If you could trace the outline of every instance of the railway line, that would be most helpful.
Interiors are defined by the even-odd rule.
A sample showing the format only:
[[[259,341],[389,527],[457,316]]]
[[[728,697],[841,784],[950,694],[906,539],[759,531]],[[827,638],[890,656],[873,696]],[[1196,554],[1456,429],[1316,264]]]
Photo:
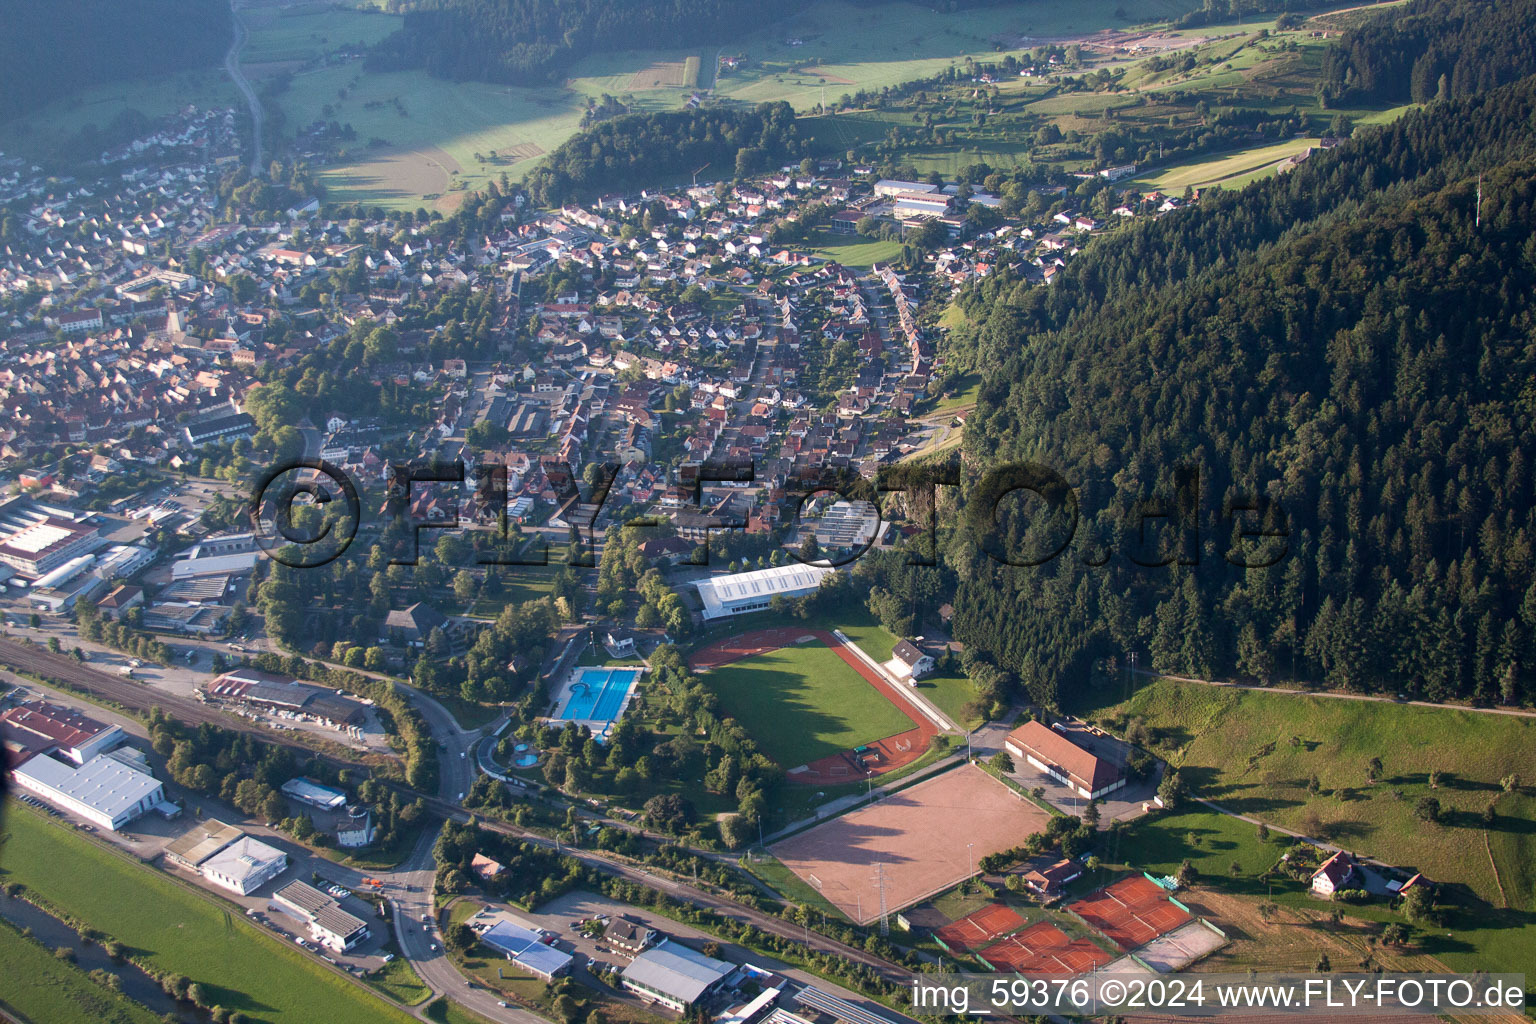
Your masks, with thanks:
[[[81,664],[65,654],[56,654],[38,646],[0,639],[0,665],[60,683],[137,713],[156,706],[186,724],[207,724],[258,735],[265,741],[287,745],[312,756],[318,754],[339,764],[355,766],[354,762],[344,761],[186,697],[154,690]],[[904,984],[910,980],[910,972],[868,952],[840,942],[791,922],[683,881],[675,881],[643,867],[593,851],[565,847],[563,852],[606,874],[662,890],[678,898],[782,938],[795,940],[811,948],[862,964],[893,983]],[[461,823],[473,815],[451,800],[420,792],[399,782],[387,783],[411,798],[421,796],[428,810]],[[543,835],[495,820],[479,819],[480,827],[514,836],[528,843],[554,848],[556,843]]]

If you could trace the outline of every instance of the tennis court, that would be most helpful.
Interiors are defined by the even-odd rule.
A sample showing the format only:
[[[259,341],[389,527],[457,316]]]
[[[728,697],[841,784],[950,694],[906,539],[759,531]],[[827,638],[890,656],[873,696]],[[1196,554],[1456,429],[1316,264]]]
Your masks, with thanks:
[[[952,952],[963,950],[976,951],[994,943],[1001,937],[1025,925],[1025,919],[1012,909],[1002,904],[990,904],[966,916],[934,930],[933,937],[944,948]]]
[[[1182,969],[1195,961],[1221,947],[1227,941],[1213,929],[1198,919],[1153,940],[1137,952],[1137,957],[1160,973],[1171,973]]]
[[[1190,914],[1168,899],[1165,891],[1142,875],[1133,875],[1096,891],[1066,908],[1114,941],[1122,950],[1128,951],[1139,948],[1159,936],[1174,930],[1193,920]]]
[[[1102,949],[1086,938],[1073,939],[1051,922],[1040,922],[981,951],[978,956],[993,970],[1029,974],[1078,974],[1085,973],[1114,960],[1114,955]]]
[[[883,892],[886,911],[894,912],[934,896],[976,873],[980,859],[1018,844],[1023,837],[1044,830],[1050,816],[975,765],[968,764],[923,781],[773,844],[769,852],[858,925],[879,919]]]

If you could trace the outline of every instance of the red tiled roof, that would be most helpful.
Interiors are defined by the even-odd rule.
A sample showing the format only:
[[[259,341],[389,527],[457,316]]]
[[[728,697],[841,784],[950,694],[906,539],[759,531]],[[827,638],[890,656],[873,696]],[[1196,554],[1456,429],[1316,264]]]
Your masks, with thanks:
[[[1054,767],[1070,778],[1074,783],[1095,793],[1121,778],[1119,767],[1076,745],[1066,737],[1037,721],[1030,721],[1009,734],[1008,740],[1043,763]]]
[[[64,707],[40,701],[33,701],[9,710],[0,716],[0,720],[13,729],[42,739],[63,749],[75,749],[109,727]]]

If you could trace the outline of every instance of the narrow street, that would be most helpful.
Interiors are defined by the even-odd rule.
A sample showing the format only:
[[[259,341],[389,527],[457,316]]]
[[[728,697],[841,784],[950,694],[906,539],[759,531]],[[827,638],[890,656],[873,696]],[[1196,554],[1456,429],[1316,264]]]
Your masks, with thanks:
[[[248,40],[248,32],[240,15],[235,0],[231,0],[230,8],[234,27],[233,41],[225,57],[225,70],[246,100],[253,122],[253,148],[250,168],[252,176],[260,176],[263,171],[263,126],[264,114],[262,105],[254,89],[240,67],[240,53]]]

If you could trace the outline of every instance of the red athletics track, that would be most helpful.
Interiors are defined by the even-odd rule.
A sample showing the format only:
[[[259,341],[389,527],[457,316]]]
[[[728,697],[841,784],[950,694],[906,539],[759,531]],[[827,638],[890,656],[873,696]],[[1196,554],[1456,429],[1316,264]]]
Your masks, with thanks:
[[[913,729],[869,743],[865,757],[873,762],[872,771],[878,775],[906,765],[922,756],[937,730],[929,721],[917,714],[889,682],[871,669],[829,631],[796,627],[777,627],[742,634],[707,645],[693,654],[689,661],[690,668],[696,670],[712,668],[795,644],[801,638],[810,636],[831,649],[864,680],[874,687],[913,723]],[[825,785],[852,782],[862,779],[865,772],[851,751],[819,759],[786,776],[789,781],[809,785]]]

